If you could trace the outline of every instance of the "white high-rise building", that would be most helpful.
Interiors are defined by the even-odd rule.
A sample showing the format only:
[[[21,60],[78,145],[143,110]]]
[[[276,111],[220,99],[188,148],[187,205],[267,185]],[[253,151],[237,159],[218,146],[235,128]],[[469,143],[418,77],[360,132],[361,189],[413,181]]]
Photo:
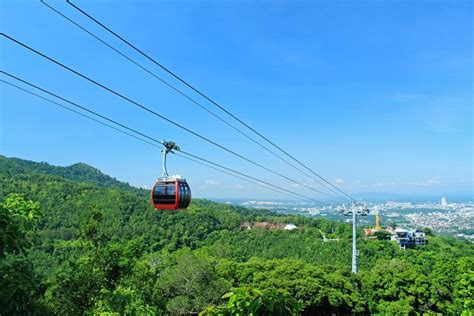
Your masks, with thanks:
[[[447,201],[446,197],[442,197],[441,200],[441,205],[442,207],[446,207],[447,205]]]

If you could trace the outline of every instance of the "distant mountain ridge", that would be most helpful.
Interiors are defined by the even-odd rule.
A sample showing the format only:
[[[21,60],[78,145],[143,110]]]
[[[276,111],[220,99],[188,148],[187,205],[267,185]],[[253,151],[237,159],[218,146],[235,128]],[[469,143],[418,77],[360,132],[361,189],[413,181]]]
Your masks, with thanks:
[[[49,163],[43,162],[36,162],[13,157],[6,157],[0,154],[0,170],[5,173],[12,175],[18,174],[31,173],[43,174],[59,176],[75,182],[85,182],[94,184],[101,187],[114,188],[118,188],[135,191],[143,191],[140,189],[133,187],[127,183],[119,181],[117,179],[103,173],[98,169],[84,163],[76,163],[66,167],[50,165]]]

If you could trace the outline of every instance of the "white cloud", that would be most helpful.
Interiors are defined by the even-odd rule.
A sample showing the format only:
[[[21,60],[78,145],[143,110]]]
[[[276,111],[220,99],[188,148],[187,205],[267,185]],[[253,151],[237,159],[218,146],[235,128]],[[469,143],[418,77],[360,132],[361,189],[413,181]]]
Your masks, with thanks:
[[[395,186],[399,183],[393,182],[377,182],[379,183],[375,183],[373,186],[377,188],[385,187],[390,186]]]
[[[433,186],[441,184],[439,177],[433,177],[426,179],[426,180],[414,182],[409,184],[416,186],[422,186],[426,187]]]
[[[219,181],[210,179],[206,179],[208,180],[205,180],[205,184],[211,186],[219,185],[220,183]]]
[[[225,186],[227,187],[226,188],[232,189],[235,190],[243,190],[244,188],[244,186],[240,184],[229,184]]]
[[[437,178],[431,178],[426,180],[423,184],[423,185],[428,186],[436,185],[441,184],[441,183],[440,179],[436,177]]]

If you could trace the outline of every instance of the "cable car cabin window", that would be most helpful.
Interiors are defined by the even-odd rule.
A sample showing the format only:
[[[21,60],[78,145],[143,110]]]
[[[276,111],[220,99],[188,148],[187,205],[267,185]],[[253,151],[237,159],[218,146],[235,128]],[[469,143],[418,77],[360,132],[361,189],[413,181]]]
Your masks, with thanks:
[[[183,183],[179,183],[179,202],[178,207],[181,208],[183,207],[183,203],[185,199],[185,189],[183,185]]]
[[[176,196],[176,190],[175,183],[160,183],[158,184],[157,184],[153,193],[153,202],[156,204],[168,204],[170,205],[175,204]]]
[[[190,195],[190,191],[189,187],[186,182],[180,182],[179,185],[179,208],[185,208],[189,205],[191,197]]]

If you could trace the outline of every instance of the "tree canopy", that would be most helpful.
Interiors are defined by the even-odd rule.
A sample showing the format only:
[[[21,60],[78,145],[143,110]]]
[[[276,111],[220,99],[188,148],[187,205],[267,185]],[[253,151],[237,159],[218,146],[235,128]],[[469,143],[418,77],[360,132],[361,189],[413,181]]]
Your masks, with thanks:
[[[156,211],[149,204],[147,192],[116,180],[91,167],[81,164],[70,167],[59,167],[0,156],[0,315],[50,314],[65,315],[154,315],[167,314],[238,315],[348,315],[471,315],[474,308],[474,246],[468,242],[431,233],[426,246],[401,251],[393,241],[360,239],[360,274],[350,273],[351,237],[349,224],[324,219],[276,214],[266,210],[248,209],[196,199],[185,212]],[[241,229],[242,222],[294,223],[298,228],[292,231],[265,228]],[[321,238],[322,231],[339,239],[326,242]]]

